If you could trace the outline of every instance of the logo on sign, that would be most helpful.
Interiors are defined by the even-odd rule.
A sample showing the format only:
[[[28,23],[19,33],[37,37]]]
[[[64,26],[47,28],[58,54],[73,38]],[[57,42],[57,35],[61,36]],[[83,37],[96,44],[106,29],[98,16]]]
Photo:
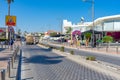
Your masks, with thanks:
[[[11,26],[16,26],[16,16],[6,16],[6,25],[10,27]]]

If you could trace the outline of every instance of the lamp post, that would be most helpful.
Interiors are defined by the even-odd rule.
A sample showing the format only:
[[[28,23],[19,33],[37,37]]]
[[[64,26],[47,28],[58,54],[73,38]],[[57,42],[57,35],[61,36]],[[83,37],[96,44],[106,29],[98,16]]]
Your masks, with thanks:
[[[58,22],[59,22],[60,30],[60,42],[62,45],[62,32],[63,34],[62,29],[62,19],[61,18],[57,18]]]
[[[94,44],[94,26],[95,28],[94,21],[94,0],[83,0],[84,2],[88,2],[92,4],[92,23],[93,21],[92,26],[91,30],[92,28],[92,47],[96,46]]]

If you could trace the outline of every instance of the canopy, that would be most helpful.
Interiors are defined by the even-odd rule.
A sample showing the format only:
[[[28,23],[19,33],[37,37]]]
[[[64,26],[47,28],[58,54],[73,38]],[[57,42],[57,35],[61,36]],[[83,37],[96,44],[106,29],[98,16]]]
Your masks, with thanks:
[[[102,32],[94,30],[94,34],[102,34]],[[89,33],[93,33],[93,30],[89,30],[82,33],[83,34],[89,32]]]
[[[0,32],[4,32],[1,28],[0,31]]]

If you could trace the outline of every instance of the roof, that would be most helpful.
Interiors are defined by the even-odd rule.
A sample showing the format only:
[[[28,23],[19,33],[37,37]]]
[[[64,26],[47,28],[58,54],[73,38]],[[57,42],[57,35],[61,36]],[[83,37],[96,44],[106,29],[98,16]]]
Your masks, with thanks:
[[[95,20],[94,21],[95,26],[96,25],[106,21],[116,20],[120,20],[120,15],[111,15],[113,16],[108,16],[99,18]],[[88,26],[92,26],[93,25],[93,21],[92,23]]]

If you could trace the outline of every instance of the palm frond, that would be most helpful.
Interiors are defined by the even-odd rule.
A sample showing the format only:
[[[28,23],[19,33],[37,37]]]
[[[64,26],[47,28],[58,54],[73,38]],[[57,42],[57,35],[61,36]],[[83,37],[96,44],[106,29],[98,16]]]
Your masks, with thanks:
[[[11,4],[9,3],[14,2],[14,0],[7,0],[8,4]]]

